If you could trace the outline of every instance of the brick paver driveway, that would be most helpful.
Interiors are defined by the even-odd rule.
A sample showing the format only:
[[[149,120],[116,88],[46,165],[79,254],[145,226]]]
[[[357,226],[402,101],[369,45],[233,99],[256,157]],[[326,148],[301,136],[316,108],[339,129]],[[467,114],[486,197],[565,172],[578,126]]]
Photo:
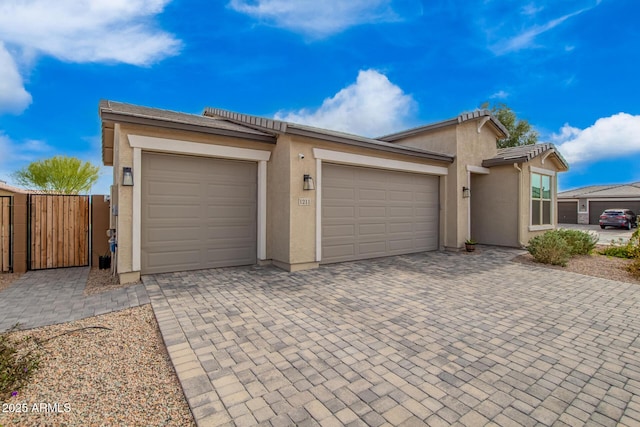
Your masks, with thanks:
[[[271,267],[232,268],[151,276],[143,278],[176,370],[199,425],[386,425],[528,425],[640,425],[640,286],[596,278],[508,261],[519,252],[486,248],[479,253],[431,253],[325,266],[313,271],[287,273]]]

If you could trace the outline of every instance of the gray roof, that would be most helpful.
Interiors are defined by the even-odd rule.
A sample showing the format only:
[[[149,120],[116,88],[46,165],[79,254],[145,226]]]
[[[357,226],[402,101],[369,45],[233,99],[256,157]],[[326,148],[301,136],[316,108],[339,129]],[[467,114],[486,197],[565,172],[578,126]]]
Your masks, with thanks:
[[[640,182],[634,182],[636,183],[620,184],[598,185],[583,187],[564,191],[558,193],[558,198],[605,198],[609,197],[614,198],[636,198],[640,197]]]
[[[502,138],[507,138],[509,133],[505,126],[496,118],[492,115],[490,110],[484,109],[482,110],[478,110],[468,113],[463,113],[454,118],[426,125],[387,135],[377,138],[377,139],[390,142],[405,138],[426,131],[437,129],[443,127],[460,124],[467,121],[486,117],[494,126],[498,132],[502,134]]]
[[[493,158],[484,160],[481,166],[488,167],[507,164],[526,162],[530,161],[534,158],[544,153],[551,151],[550,154],[554,154],[562,165],[568,170],[569,166],[567,162],[557,150],[553,144],[548,143],[525,145],[499,149],[497,153]]]
[[[245,126],[249,126],[260,130],[291,134],[310,137],[328,141],[380,150],[383,151],[399,153],[451,163],[454,161],[454,157],[449,155],[429,151],[411,147],[401,146],[384,141],[364,137],[352,134],[305,125],[260,117],[214,108],[207,107],[203,114],[207,116],[220,117]]]
[[[258,130],[226,121],[200,115],[189,114],[111,101],[101,100],[99,106],[99,114],[103,121],[123,123],[145,124],[176,129],[189,130],[239,137],[243,137],[262,141],[275,143],[275,135],[271,133]]]

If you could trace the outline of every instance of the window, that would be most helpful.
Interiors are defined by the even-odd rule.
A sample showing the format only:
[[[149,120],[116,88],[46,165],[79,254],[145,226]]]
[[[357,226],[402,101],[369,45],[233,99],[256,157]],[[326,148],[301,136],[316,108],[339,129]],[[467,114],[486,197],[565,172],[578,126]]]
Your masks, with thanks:
[[[531,226],[542,225],[551,225],[552,223],[551,217],[552,201],[551,180],[551,176],[532,173],[531,176]]]

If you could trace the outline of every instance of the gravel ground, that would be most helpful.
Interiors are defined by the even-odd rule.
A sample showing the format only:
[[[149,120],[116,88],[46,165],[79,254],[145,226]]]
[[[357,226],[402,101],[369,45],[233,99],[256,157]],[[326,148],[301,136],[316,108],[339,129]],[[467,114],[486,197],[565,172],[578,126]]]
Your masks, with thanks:
[[[0,275],[0,291],[1,291],[7,288],[16,280],[22,275],[18,273],[3,273],[1,274]]]
[[[632,276],[625,268],[632,263],[632,260],[606,256],[596,253],[589,255],[583,255],[572,257],[569,261],[566,267],[549,265],[536,262],[529,253],[516,257],[513,261],[540,266],[574,272],[586,275],[631,283],[640,284],[640,280]],[[596,250],[601,249],[599,246]]]
[[[90,426],[118,425],[195,426],[193,418],[165,349],[150,305],[138,307],[78,321],[12,333],[17,338],[30,336],[36,339],[41,357],[40,367],[28,385],[5,404],[27,404],[28,413],[0,413],[0,425],[40,426],[45,425]],[[40,403],[59,404],[59,413],[33,412],[33,404],[39,407]],[[69,331],[92,326],[106,327],[110,329],[86,329],[65,334]]]
[[[91,269],[84,292],[85,295],[91,295],[112,290],[135,285],[141,283],[140,281],[122,284],[119,283],[117,276],[112,276],[110,270]]]

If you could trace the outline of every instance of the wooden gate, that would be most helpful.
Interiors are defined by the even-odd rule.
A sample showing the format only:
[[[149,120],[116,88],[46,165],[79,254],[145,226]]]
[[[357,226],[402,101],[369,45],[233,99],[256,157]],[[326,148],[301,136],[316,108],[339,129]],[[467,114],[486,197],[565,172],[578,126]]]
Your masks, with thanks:
[[[12,267],[11,265],[12,251],[11,245],[12,241],[12,235],[11,198],[10,196],[0,196],[0,273],[10,272]]]
[[[28,265],[31,270],[89,265],[89,213],[90,205],[89,196],[29,194],[29,239],[30,245]]]

